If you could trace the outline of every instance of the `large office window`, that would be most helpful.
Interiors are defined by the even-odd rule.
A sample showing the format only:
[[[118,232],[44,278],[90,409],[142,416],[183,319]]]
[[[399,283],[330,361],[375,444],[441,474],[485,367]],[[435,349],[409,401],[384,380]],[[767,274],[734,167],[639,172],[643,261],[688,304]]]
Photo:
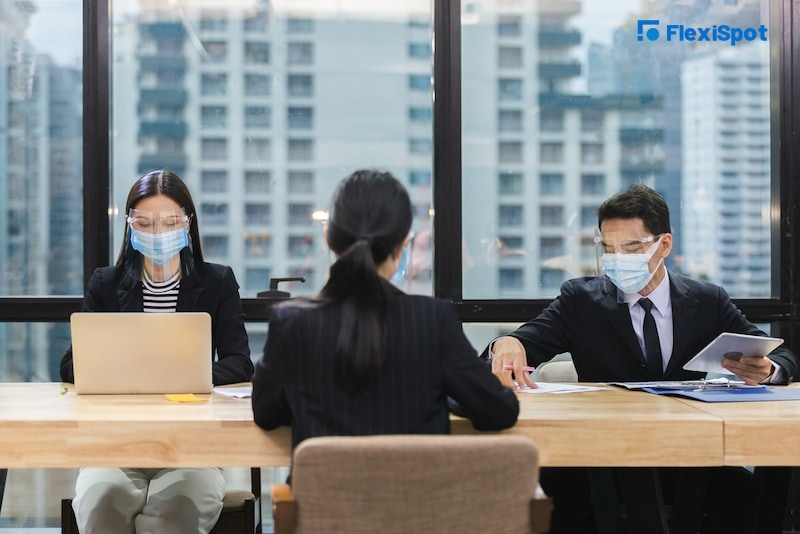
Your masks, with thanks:
[[[47,2],[45,13],[35,9],[34,2],[0,2],[0,165],[0,297],[74,295],[83,293],[83,198],[82,194],[83,158],[82,120],[83,116],[82,20],[80,0],[65,0],[55,5]],[[49,380],[57,377],[58,361],[68,345],[68,326],[62,323],[10,323],[0,323],[0,380]],[[143,116],[137,128],[147,129],[160,120],[155,111]],[[0,304],[11,311],[11,305]]]
[[[581,242],[597,228],[586,208],[635,183],[645,183],[664,195],[670,207],[675,245],[667,267],[723,285],[735,297],[776,298],[776,281],[770,277],[776,231],[773,190],[780,172],[773,152],[776,116],[770,116],[770,99],[778,95],[770,83],[780,39],[775,6],[768,1],[708,2],[687,11],[679,0],[642,4],[634,2],[541,2],[492,0],[477,3],[469,18],[462,18],[461,84],[463,127],[462,231],[471,261],[462,263],[463,299],[504,297],[513,286],[519,299],[551,299],[559,288],[553,277],[569,278],[597,272],[590,255],[581,256]],[[523,218],[527,259],[515,272],[486,253],[509,221],[504,172],[509,163],[524,185],[516,192],[527,213],[540,213],[539,219]],[[548,269],[547,258],[534,248],[554,227],[563,229],[564,270]],[[675,28],[716,28],[724,25],[744,29],[738,43],[718,33],[705,40],[679,37]],[[512,100],[532,118],[516,129],[507,107]],[[493,144],[498,148],[496,160],[485,157]],[[504,179],[498,187],[488,176]],[[522,58],[536,58],[532,67]],[[492,221],[500,210],[499,225]]]
[[[204,240],[214,252],[212,260],[230,265],[240,280],[242,297],[252,298],[269,287],[268,275],[282,278],[306,272],[306,283],[289,283],[283,288],[295,295],[316,293],[325,281],[329,262],[318,214],[326,210],[336,182],[359,167],[387,168],[410,188],[415,205],[414,234],[431,231],[432,120],[420,121],[421,112],[432,107],[431,22],[409,25],[409,21],[431,21],[430,3],[425,0],[379,2],[352,7],[326,2],[300,16],[291,1],[235,3],[222,0],[199,3],[181,0],[178,9],[137,2],[132,10],[112,9],[112,89],[109,102],[112,124],[128,123],[131,127],[115,129],[112,154],[113,210],[121,210],[130,185],[142,172],[163,166],[178,173],[188,184],[198,207],[201,234],[213,230],[214,237]],[[172,121],[186,123],[185,129],[145,130],[142,100],[146,97],[156,105],[172,104]],[[158,84],[159,76],[147,77],[148,85],[143,85],[143,72],[171,73],[169,88]],[[122,219],[116,219],[112,249],[120,247]],[[252,246],[254,239],[241,236],[268,236],[269,248]],[[432,293],[430,278],[418,290]],[[197,35],[206,48],[197,48]]]
[[[655,186],[671,203],[676,246],[668,266],[721,284],[738,300],[768,320],[791,315],[797,264],[789,249],[797,218],[790,200],[794,118],[779,99],[799,86],[793,60],[781,36],[792,35],[791,0],[714,1],[689,11],[677,0],[655,3],[644,13],[637,2],[551,2],[486,0],[465,3],[460,36],[430,47],[434,66],[422,56],[432,38],[443,39],[457,13],[453,2],[419,0],[348,4],[320,2],[300,13],[292,1],[230,3],[222,1],[155,3],[62,0],[58,2],[7,2],[0,25],[0,204],[1,298],[40,296],[50,299],[44,307],[31,300],[5,307],[2,340],[8,377],[27,376],[25,357],[42,363],[61,355],[63,343],[46,341],[79,304],[85,280],[93,266],[113,262],[121,243],[124,198],[133,180],[150,169],[167,168],[184,177],[192,190],[213,259],[231,265],[237,273],[266,268],[274,276],[309,275],[306,283],[286,286],[294,294],[313,294],[324,282],[330,258],[319,238],[307,249],[289,246],[290,237],[320,235],[329,197],[337,180],[358,167],[386,167],[407,184],[414,203],[414,291],[453,298],[467,321],[494,320],[492,306],[521,321],[515,301],[547,302],[557,293],[557,279],[595,272],[591,243],[593,210],[609,195],[637,182]],[[702,27],[721,23],[760,30],[741,42],[669,40],[668,24]],[[560,253],[543,259],[541,246],[557,236]],[[271,248],[247,246],[249,235],[265,236]],[[261,289],[244,284],[245,305]],[[443,237],[434,251],[433,214]],[[48,378],[52,374],[36,363],[34,375]],[[491,299],[490,305],[470,306],[470,299]],[[83,65],[108,66],[108,79],[100,68],[83,71]],[[81,49],[85,37],[98,47]],[[105,121],[95,104],[108,107]]]

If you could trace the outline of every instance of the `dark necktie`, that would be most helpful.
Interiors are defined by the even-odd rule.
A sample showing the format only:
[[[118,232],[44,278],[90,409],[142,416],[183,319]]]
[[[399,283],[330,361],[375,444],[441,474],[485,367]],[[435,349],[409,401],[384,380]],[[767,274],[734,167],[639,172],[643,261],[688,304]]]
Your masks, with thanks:
[[[654,380],[663,378],[662,355],[656,323],[651,311],[653,304],[648,298],[642,298],[638,302],[645,312],[643,327],[643,331],[646,356],[646,367],[649,378]]]

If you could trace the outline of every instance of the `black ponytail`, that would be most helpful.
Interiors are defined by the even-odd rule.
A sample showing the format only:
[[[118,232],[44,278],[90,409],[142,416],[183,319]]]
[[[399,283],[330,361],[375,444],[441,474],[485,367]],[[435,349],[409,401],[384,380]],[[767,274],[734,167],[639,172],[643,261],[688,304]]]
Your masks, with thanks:
[[[339,258],[331,267],[328,281],[319,294],[324,301],[341,304],[340,326],[335,347],[335,378],[353,392],[362,390],[376,377],[382,365],[386,346],[385,331],[387,316],[387,302],[386,283],[377,272],[377,266],[383,263],[405,239],[411,228],[411,204],[406,190],[390,173],[365,170],[355,172],[341,183],[335,192],[327,233],[328,245]]]

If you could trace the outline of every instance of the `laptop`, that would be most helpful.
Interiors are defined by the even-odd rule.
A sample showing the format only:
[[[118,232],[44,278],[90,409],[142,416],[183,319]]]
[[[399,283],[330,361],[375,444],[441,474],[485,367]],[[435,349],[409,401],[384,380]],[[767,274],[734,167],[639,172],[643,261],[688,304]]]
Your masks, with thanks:
[[[78,312],[71,315],[70,319],[75,387],[77,394],[154,394],[177,393],[210,393],[212,388],[212,363],[211,316],[204,312],[147,313],[139,312],[110,312],[102,313]]]

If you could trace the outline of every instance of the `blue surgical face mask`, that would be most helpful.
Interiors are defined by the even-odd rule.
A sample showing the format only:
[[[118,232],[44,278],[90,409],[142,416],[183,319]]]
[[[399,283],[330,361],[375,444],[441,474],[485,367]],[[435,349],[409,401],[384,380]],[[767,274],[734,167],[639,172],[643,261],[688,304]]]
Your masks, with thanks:
[[[413,241],[410,240],[403,248],[397,270],[390,280],[395,286],[403,290],[407,289],[408,282],[410,277],[411,259],[411,249]]]
[[[189,246],[188,227],[183,227],[172,231],[161,233],[149,233],[138,231],[131,227],[131,246],[159,266],[166,264],[184,248]]]
[[[602,270],[615,286],[625,293],[638,293],[651,281],[661,264],[662,259],[653,271],[649,271],[649,263],[656,251],[661,239],[660,237],[645,253],[634,254],[616,253],[605,253],[602,258],[603,262]]]

